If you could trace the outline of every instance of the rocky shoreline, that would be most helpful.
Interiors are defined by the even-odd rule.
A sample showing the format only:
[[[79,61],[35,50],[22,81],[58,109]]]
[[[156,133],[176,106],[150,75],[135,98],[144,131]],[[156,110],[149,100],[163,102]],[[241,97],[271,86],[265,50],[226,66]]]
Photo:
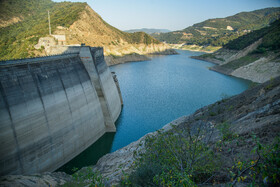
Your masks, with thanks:
[[[144,61],[148,61],[152,59],[150,57],[158,55],[174,55],[179,54],[173,49],[167,49],[163,51],[150,53],[146,55],[142,55],[137,53],[133,53],[121,56],[117,56],[109,55],[105,56],[105,60],[108,66],[110,66],[124,63],[131,62]]]
[[[192,56],[189,58],[191,58],[204,61],[213,63],[217,65],[221,64],[220,63],[220,61],[215,59],[202,57],[200,56]]]
[[[213,46],[205,46],[193,45],[177,44],[169,44],[170,47],[174,49],[185,50],[197,52],[199,52],[212,53],[216,51],[222,47],[220,46],[217,47]]]
[[[191,58],[205,61],[217,64],[209,69],[223,74],[245,79],[254,82],[259,83],[263,83],[273,78],[280,76],[280,51],[278,50],[271,51],[267,51],[263,54],[254,52],[262,42],[262,38],[252,44],[248,46],[242,50],[231,50],[223,48],[211,54],[206,54],[198,56],[191,56]]]
[[[224,64],[226,63],[222,63],[219,60],[212,58],[197,56],[192,56],[191,58],[205,61],[210,62],[215,64],[217,65],[209,68],[209,69],[223,74],[248,80],[254,82],[259,83],[263,83],[280,75],[280,69],[279,56],[277,57],[278,54],[267,57],[260,58],[257,60],[253,62],[235,69],[227,68]]]

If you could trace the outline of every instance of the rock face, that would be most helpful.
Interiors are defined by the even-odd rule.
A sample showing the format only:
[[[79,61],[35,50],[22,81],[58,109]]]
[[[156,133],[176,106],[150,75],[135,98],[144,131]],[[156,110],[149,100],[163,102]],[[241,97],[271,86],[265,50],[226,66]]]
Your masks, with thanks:
[[[132,54],[121,56],[114,56],[110,55],[105,57],[105,60],[108,66],[124,63],[128,62],[143,61],[148,61],[151,59],[149,58],[148,57],[144,55],[140,55],[136,53],[134,53]]]
[[[270,58],[266,58],[264,57],[259,59],[254,62],[247,65],[239,68],[231,72],[230,75],[237,77],[244,78],[250,80],[254,82],[262,83],[272,78],[276,77],[280,75],[280,63],[278,62],[280,59],[276,59],[270,60]]]
[[[56,172],[52,173],[47,173],[30,175],[26,176],[28,175],[22,176],[24,175],[13,175],[5,176],[0,178],[0,186],[5,187],[22,187],[26,186],[31,187],[38,187],[38,186],[42,187],[59,186],[64,184],[67,182],[71,181],[72,177],[62,172]]]
[[[260,45],[262,41],[262,38],[260,39],[247,47],[244,49],[240,51],[239,51],[235,54],[234,54],[228,58],[225,58],[225,63],[227,63],[231,61],[236,60],[247,55],[251,52],[255,50]]]
[[[141,54],[143,55],[137,54],[139,53],[134,53],[121,56],[117,56],[109,55],[105,57],[106,62],[108,66],[124,63],[129,62],[143,61],[147,61],[151,60],[150,57],[154,55],[173,55],[178,54],[175,50],[171,49],[166,49],[166,50],[158,52],[153,52],[147,55]]]

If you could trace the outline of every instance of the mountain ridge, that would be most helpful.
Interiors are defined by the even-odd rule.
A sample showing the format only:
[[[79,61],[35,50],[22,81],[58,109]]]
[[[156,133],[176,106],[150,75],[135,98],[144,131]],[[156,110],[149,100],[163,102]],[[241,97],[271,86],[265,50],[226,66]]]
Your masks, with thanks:
[[[169,33],[153,34],[151,35],[160,41],[174,44],[183,44],[182,46],[174,46],[181,49],[191,49],[205,50],[210,52],[216,50],[230,41],[250,32],[253,30],[259,29],[268,25],[274,21],[280,18],[280,7],[269,8],[261,9],[249,12],[241,12],[237,14],[223,18],[217,18],[209,19],[199,23],[194,24],[194,25],[178,31],[174,31]],[[198,48],[203,45],[202,49]],[[215,47],[212,50],[211,47]]]
[[[137,32],[144,32],[148,34],[158,33],[162,33],[171,32],[170,30],[166,29],[161,29],[147,28],[143,28],[141,29],[136,29],[124,30],[124,32],[132,33]]]

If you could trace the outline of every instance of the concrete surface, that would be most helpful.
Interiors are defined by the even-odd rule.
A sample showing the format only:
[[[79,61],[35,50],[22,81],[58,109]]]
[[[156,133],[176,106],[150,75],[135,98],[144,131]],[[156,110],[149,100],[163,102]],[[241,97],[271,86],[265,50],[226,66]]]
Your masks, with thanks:
[[[116,129],[114,123],[120,114],[121,108],[121,103],[119,94],[110,72],[104,60],[103,52],[103,48],[92,48],[82,45],[80,54],[63,55],[14,61],[0,62],[0,165],[0,175],[13,174],[29,174],[49,171],[53,171],[65,164],[92,144],[97,140],[106,132],[114,132]]]

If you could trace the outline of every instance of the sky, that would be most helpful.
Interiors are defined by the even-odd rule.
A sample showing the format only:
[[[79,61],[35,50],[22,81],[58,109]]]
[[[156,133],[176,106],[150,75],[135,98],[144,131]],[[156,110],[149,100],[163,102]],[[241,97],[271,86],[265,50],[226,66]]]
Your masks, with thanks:
[[[270,7],[280,7],[280,0],[68,0],[66,1],[79,2],[87,2],[93,10],[97,12],[107,23],[121,30],[147,28],[168,29],[173,31],[180,30],[199,22],[212,18],[221,18],[245,11],[250,11]],[[65,0],[54,0],[56,2],[63,1]]]

